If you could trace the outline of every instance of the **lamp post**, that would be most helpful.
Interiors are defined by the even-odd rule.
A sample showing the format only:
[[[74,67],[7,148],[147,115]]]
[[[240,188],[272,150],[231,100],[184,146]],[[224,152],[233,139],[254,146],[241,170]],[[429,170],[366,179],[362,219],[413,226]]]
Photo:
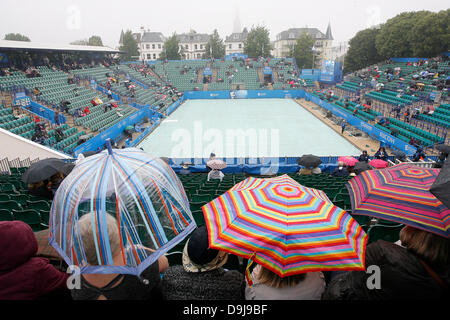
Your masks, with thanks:
[[[313,59],[313,63],[312,68],[314,71],[315,65],[315,48],[313,45],[312,49]]]

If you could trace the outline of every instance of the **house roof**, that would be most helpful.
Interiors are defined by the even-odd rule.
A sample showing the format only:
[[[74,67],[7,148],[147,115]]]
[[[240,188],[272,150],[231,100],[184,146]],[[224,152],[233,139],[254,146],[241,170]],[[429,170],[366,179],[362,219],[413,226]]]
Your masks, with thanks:
[[[210,36],[207,34],[202,34],[196,33],[190,32],[192,33],[188,33],[177,35],[177,37],[180,43],[205,43],[209,41]]]
[[[149,43],[160,42],[164,42],[165,40],[163,34],[160,32],[144,32],[143,37],[142,35],[141,42],[144,43]]]
[[[242,32],[240,33],[233,33],[229,36],[227,36],[225,42],[243,42],[247,39],[248,35],[248,32]]]
[[[298,38],[302,33],[307,32],[315,39],[326,39],[326,35],[316,28],[290,28],[290,29],[283,31],[277,35],[277,41],[280,40],[294,40]]]

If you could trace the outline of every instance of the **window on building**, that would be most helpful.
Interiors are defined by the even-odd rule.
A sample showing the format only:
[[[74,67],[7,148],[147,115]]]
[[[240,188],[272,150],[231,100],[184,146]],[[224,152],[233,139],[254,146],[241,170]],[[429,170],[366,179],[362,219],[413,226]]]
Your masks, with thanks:
[[[147,54],[147,60],[151,60],[151,54]]]
[[[200,49],[204,49],[204,47],[201,43],[200,48]]]
[[[161,44],[158,44],[158,49],[161,49]]]
[[[242,45],[243,44],[239,43],[239,49],[242,49]]]
[[[229,44],[229,49],[232,49],[232,44]]]
[[[152,49],[155,49],[156,48],[155,44],[152,44]]]
[[[296,38],[295,37],[294,33],[290,33],[289,36],[290,39]]]
[[[150,45],[148,43],[146,46],[146,49],[150,49]]]
[[[200,59],[201,58],[201,54],[197,54],[197,59]]]
[[[198,49],[198,45],[196,43],[194,46],[195,51],[196,50]]]
[[[156,54],[153,54],[153,59],[156,60]]]
[[[187,45],[185,45],[185,49],[187,49],[188,51],[189,47],[188,45]]]

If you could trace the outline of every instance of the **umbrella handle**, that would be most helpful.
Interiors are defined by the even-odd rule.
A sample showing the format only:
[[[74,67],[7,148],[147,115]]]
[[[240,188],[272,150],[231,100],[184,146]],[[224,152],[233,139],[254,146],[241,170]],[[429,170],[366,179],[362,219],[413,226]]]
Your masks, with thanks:
[[[111,143],[111,139],[109,138],[104,142],[106,142],[106,146],[108,150],[109,155],[112,155],[113,153]]]
[[[252,275],[251,277],[250,268],[252,264],[253,264],[256,257],[256,251],[250,258],[248,261],[245,273],[246,279],[248,284],[251,289],[253,285]]]

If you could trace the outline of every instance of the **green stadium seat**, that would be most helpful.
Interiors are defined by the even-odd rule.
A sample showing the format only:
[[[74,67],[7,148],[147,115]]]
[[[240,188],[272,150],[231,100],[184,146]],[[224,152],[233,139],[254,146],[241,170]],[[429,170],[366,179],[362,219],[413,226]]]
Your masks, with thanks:
[[[19,220],[24,222],[28,224],[32,229],[34,232],[41,231],[42,229],[41,225],[41,221],[39,213],[35,210],[31,210],[27,209],[29,210],[13,210],[12,214],[13,214],[15,220]]]
[[[404,225],[400,224],[394,225],[385,225],[375,224],[369,228],[367,232],[369,237],[368,243],[376,242],[376,241],[380,240],[384,240],[390,242],[395,242],[399,240],[399,234]]]

